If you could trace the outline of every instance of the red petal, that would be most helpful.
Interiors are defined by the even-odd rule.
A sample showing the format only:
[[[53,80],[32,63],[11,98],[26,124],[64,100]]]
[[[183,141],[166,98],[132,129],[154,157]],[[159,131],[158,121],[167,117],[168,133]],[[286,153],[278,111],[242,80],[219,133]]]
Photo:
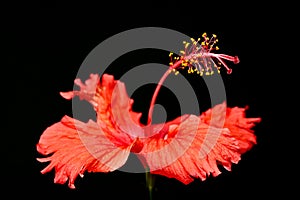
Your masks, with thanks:
[[[166,176],[170,178],[175,178],[187,185],[195,178],[199,178],[204,181],[208,175],[218,176],[221,173],[218,167],[221,163],[225,169],[230,170],[232,163],[238,163],[241,157],[241,154],[250,149],[255,142],[255,136],[248,128],[253,126],[252,122],[258,122],[260,118],[250,119],[243,118],[243,109],[234,108],[228,110],[233,113],[226,115],[224,104],[214,107],[215,110],[210,110],[200,117],[192,115],[187,118],[180,123],[179,118],[167,124],[169,130],[163,138],[155,136],[148,139],[145,143],[141,155],[144,156],[152,173]],[[214,119],[208,120],[206,115],[213,113]],[[233,123],[233,119],[238,119],[238,123]],[[220,125],[223,124],[224,128]]]
[[[80,79],[75,79],[75,84],[80,87],[80,91],[62,92],[60,93],[64,98],[69,99],[73,98],[75,96],[79,96],[80,98],[89,102],[93,105],[95,110],[97,114],[97,123],[101,124],[105,123],[105,126],[113,127],[113,129],[120,128],[123,132],[134,134],[132,137],[141,137],[144,135],[143,130],[141,127],[142,125],[140,122],[141,113],[133,112],[131,108],[134,101],[128,97],[124,83],[114,80],[114,76],[106,74],[102,75],[101,83],[98,74],[91,74],[89,79],[85,81],[84,85]],[[111,134],[114,134],[114,131],[111,131]],[[120,137],[117,134],[116,137]]]
[[[137,138],[143,135],[143,130],[139,121],[141,113],[132,112],[131,107],[133,102],[128,96],[126,92],[125,85],[119,81],[115,81],[112,75],[104,74],[100,83],[99,75],[91,74],[89,79],[83,84],[80,79],[76,79],[74,83],[81,87],[79,91],[62,92],[61,94],[65,99],[70,99],[76,96],[91,103],[97,113],[97,123],[90,120],[87,124],[68,117],[64,117],[61,122],[55,124],[45,130],[41,137],[37,147],[38,152],[45,155],[50,155],[49,157],[37,159],[42,162],[52,161],[42,172],[43,174],[55,168],[56,173],[55,178],[55,183],[65,183],[69,178],[69,187],[73,188],[75,179],[79,174],[83,174],[84,171],[97,172],[105,172],[112,171],[120,167],[125,163],[130,151],[139,152],[143,147],[143,143]],[[127,134],[132,132],[134,135]]]
[[[113,76],[104,74],[102,78],[101,87],[103,90],[99,92],[99,105],[97,111],[97,117],[99,124],[102,121],[106,121],[106,123],[110,123],[120,128],[124,132],[131,134],[131,137],[135,138],[144,136],[144,132],[141,126],[143,125],[140,122],[141,113],[137,113],[133,112],[131,108],[132,108],[133,100],[129,98],[125,88],[125,84],[119,81],[114,80]]]
[[[80,87],[80,91],[61,92],[60,91],[61,96],[67,99],[70,99],[74,97],[75,96],[79,96],[79,97],[82,101],[83,99],[87,101],[88,101],[94,105],[96,103],[93,101],[96,93],[97,85],[99,82],[99,76],[96,74],[91,74],[89,79],[86,80],[84,85],[80,79],[78,79],[78,78],[74,80],[74,83]]]
[[[207,111],[201,115],[201,119],[206,123],[212,125],[218,126],[222,123],[224,128],[228,128],[230,131],[232,136],[238,139],[240,148],[239,151],[241,153],[248,151],[256,142],[256,136],[252,133],[254,132],[252,129],[255,125],[261,121],[261,118],[246,118],[245,112],[246,108],[241,108],[237,107],[231,108],[226,108],[225,102],[222,104],[220,104]],[[224,113],[227,116],[224,119]],[[217,119],[223,119],[224,120],[214,120]],[[213,123],[212,121],[217,122],[218,123]]]
[[[37,158],[41,162],[46,162],[50,161],[50,164],[40,172],[45,173],[51,171],[54,167],[55,171],[55,183],[63,184],[69,179],[69,188],[75,188],[74,183],[77,176],[84,173],[85,171],[92,172],[108,172],[119,168],[126,162],[132,146],[122,147],[116,147],[105,135],[97,123],[90,120],[88,123],[84,123],[66,116],[62,120],[46,129],[42,135],[37,146],[37,151],[44,155],[49,155],[45,158]]]

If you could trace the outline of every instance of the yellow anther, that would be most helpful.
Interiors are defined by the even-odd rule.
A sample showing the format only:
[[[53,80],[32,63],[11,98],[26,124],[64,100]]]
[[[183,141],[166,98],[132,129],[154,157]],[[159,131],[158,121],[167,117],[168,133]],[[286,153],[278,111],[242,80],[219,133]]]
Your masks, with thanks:
[[[173,62],[170,62],[169,65],[172,66],[173,64]]]
[[[214,71],[212,71],[211,70],[210,75],[213,75],[214,73]]]
[[[183,44],[186,44],[188,42],[184,41],[183,40]]]
[[[204,74],[206,75],[210,75],[210,73],[208,71]]]
[[[203,46],[205,46],[205,42],[204,41],[200,44]]]
[[[198,58],[202,57],[202,53],[201,55],[200,53],[196,55],[196,58]]]
[[[211,35],[215,38],[217,37],[216,34]]]
[[[205,37],[206,36],[206,32],[205,31],[202,35],[202,37]]]
[[[176,70],[175,75],[178,75],[179,73],[179,71],[177,71]]]
[[[190,39],[193,43],[195,40],[194,38],[190,38]]]
[[[169,56],[170,58],[173,54],[171,51],[169,54]]]
[[[180,52],[181,54],[185,54],[185,51],[181,50]]]
[[[188,47],[190,43],[186,43],[185,46],[186,49]]]
[[[219,47],[217,46],[214,48],[217,50],[219,50]]]

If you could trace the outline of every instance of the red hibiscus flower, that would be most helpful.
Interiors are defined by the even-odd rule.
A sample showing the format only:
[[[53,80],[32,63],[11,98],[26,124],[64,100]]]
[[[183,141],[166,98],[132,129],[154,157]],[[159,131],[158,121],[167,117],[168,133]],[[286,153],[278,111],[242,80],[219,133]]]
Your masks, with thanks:
[[[195,178],[206,179],[209,175],[216,176],[220,174],[219,165],[230,171],[232,163],[238,163],[242,154],[251,149],[257,141],[252,129],[256,123],[260,122],[261,118],[245,118],[245,108],[227,108],[225,102],[215,106],[199,116],[186,114],[164,124],[151,124],[151,116],[156,96],[162,83],[169,73],[167,71],[159,83],[152,100],[149,112],[149,122],[147,126],[140,123],[141,113],[134,112],[132,108],[133,100],[128,97],[124,83],[117,81],[112,75],[104,74],[101,78],[96,74],[91,74],[89,79],[82,83],[79,78],[74,81],[81,89],[77,91],[61,92],[61,96],[67,99],[71,99],[76,96],[89,102],[93,107],[97,115],[96,121],[90,120],[87,123],[65,116],[58,122],[49,127],[43,132],[37,145],[37,151],[46,157],[37,159],[41,162],[51,162],[40,172],[45,173],[55,169],[55,183],[63,184],[67,182],[70,188],[75,188],[74,182],[78,175],[82,176],[86,172],[110,172],[118,169],[125,164],[130,153],[134,153],[139,156],[151,173],[177,179],[186,185]],[[188,66],[190,70],[195,71],[186,61],[187,57],[183,57],[170,65],[171,70],[176,69],[180,66]],[[201,52],[201,56],[206,52],[208,56],[236,61],[237,57],[223,56],[219,57],[207,51]],[[186,51],[186,55],[191,59],[191,53]]]

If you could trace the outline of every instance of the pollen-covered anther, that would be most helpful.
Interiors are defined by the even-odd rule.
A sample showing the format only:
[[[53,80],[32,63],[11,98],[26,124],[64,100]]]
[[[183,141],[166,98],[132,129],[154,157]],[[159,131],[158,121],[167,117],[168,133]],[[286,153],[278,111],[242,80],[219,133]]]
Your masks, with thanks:
[[[185,49],[187,49],[187,47],[188,47],[190,43],[185,43]]]
[[[188,62],[182,62],[182,64],[180,64],[184,67],[183,68],[187,66],[188,66]]]

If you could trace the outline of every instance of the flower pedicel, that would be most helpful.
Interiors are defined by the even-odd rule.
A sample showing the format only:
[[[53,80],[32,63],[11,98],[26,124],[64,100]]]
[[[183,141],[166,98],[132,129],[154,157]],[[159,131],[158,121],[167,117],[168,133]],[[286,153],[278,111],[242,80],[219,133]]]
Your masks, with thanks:
[[[160,88],[163,82],[172,71],[176,74],[182,68],[187,68],[189,73],[196,73],[200,75],[211,75],[220,70],[220,66],[224,66],[229,74],[231,70],[223,60],[239,62],[238,56],[233,57],[223,54],[215,54],[210,51],[219,49],[215,45],[217,41],[215,34],[209,39],[204,32],[203,41],[191,39],[191,43],[184,42],[184,49],[178,57],[170,53],[170,68],[162,77],[157,86],[150,105],[147,125],[143,125],[140,121],[141,113],[134,112],[132,108],[133,100],[128,97],[124,83],[115,79],[112,75],[105,74],[101,77],[96,74],[90,74],[90,78],[83,83],[79,78],[74,81],[80,88],[80,90],[60,93],[65,99],[71,99],[76,96],[89,102],[93,107],[96,113],[96,121],[90,120],[85,123],[65,115],[60,121],[47,128],[42,134],[36,147],[38,152],[46,157],[36,159],[41,162],[51,162],[40,172],[45,173],[55,170],[54,183],[64,184],[68,181],[69,188],[75,188],[74,183],[78,175],[82,176],[86,172],[111,172],[120,168],[125,164],[130,153],[135,153],[152,173],[176,179],[187,185],[197,177],[204,181],[209,175],[216,176],[221,173],[217,165],[222,165],[225,169],[230,170],[232,163],[238,163],[242,154],[251,149],[257,141],[252,129],[261,118],[245,118],[245,108],[227,108],[225,102],[215,106],[198,116],[190,114],[186,114],[164,124],[152,124],[152,114],[155,101]],[[217,60],[217,66],[211,59]]]

